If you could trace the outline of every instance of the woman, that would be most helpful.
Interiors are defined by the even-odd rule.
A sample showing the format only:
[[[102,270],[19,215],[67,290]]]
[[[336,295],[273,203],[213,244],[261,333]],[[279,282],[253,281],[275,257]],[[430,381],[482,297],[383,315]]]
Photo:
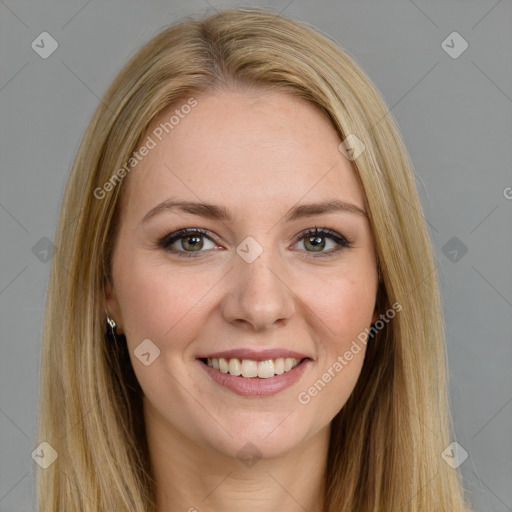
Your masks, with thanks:
[[[39,439],[50,444],[59,456],[53,464],[39,473],[41,511],[168,511],[189,510],[430,511],[466,511],[459,474],[440,457],[450,442],[450,419],[447,403],[443,324],[435,265],[408,154],[383,100],[361,68],[335,44],[306,25],[264,10],[226,10],[203,20],[188,19],[161,32],[129,61],[106,93],[87,130],[68,181],[57,232],[45,323]]]

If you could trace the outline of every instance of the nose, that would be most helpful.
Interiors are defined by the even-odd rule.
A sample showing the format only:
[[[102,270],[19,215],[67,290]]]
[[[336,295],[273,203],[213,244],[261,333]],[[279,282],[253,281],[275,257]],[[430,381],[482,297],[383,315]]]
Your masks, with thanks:
[[[226,321],[239,327],[256,331],[261,331],[286,325],[295,310],[294,294],[289,284],[285,282],[285,274],[276,260],[271,258],[265,251],[254,261],[249,263],[238,257],[234,268],[229,277],[230,282],[221,306],[223,315]]]

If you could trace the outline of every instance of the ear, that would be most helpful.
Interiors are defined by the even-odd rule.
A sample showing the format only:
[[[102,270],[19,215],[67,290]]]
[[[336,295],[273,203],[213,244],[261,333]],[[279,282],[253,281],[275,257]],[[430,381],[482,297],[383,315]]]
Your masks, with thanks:
[[[122,327],[122,321],[119,304],[114,292],[113,286],[110,280],[108,280],[105,286],[105,309],[107,310],[109,317],[113,319],[116,322],[117,326],[116,332],[119,334],[123,334]]]

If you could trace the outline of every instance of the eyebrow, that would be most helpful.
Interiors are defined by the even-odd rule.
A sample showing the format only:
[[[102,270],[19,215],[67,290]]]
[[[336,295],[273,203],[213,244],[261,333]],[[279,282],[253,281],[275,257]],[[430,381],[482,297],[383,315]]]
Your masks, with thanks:
[[[163,212],[167,211],[178,210],[182,212],[216,220],[227,221],[232,221],[233,217],[227,208],[222,206],[209,203],[202,203],[187,201],[176,201],[169,199],[160,203],[150,210],[143,218],[141,223],[145,223],[150,219]],[[298,205],[291,208],[284,216],[285,221],[293,221],[301,218],[335,212],[355,214],[367,218],[367,213],[355,204],[340,200],[329,200],[322,202]]]

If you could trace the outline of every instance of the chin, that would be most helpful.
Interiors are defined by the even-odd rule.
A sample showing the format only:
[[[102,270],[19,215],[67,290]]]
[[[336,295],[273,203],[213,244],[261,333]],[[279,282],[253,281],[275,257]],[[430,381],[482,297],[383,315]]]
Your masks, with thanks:
[[[269,459],[283,456],[289,452],[296,449],[306,442],[311,435],[322,428],[309,426],[302,410],[298,409],[294,411],[284,410],[278,413],[268,412],[238,412],[236,418],[217,417],[222,426],[231,425],[225,430],[221,427],[213,428],[204,433],[202,444],[210,449],[227,457],[240,459],[253,457]]]

